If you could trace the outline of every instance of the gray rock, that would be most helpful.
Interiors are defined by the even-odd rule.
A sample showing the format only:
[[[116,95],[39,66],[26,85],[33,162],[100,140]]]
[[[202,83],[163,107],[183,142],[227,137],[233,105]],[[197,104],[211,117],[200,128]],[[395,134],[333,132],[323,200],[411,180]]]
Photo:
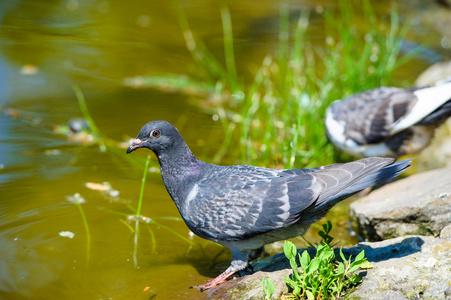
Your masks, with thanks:
[[[449,225],[448,225],[441,230],[440,234],[440,238],[444,239],[451,240],[451,224]]]
[[[451,167],[451,117],[442,126],[436,129],[434,137],[430,145],[421,152],[415,159],[417,167],[417,172],[423,172],[428,170],[446,167]]]
[[[265,277],[273,282],[275,288],[275,292],[272,297],[272,299],[279,299],[284,294],[288,293],[288,287],[285,280],[285,275],[289,276],[291,273],[291,269],[284,269],[276,271],[268,272],[264,271],[260,271],[248,276],[246,276],[232,280],[226,283],[228,288],[221,286],[214,288],[214,291],[207,291],[209,294],[209,298],[226,300],[227,299],[247,300],[258,299],[264,299],[264,294],[262,288],[262,279]]]
[[[366,275],[362,272],[363,282],[351,296],[356,299],[450,299],[445,293],[451,285],[451,241],[433,237],[407,236],[375,243],[361,243],[355,247],[364,246],[368,260],[372,262],[373,269],[368,270]],[[385,259],[381,259],[384,254],[378,253],[381,251],[387,255]],[[389,294],[394,292],[397,294]]]
[[[356,225],[358,233],[367,240],[374,241],[382,240],[405,235],[438,235],[443,228],[451,223],[451,168],[444,168],[413,175],[384,186],[365,197],[351,204],[351,215]]]
[[[431,144],[418,155],[415,160],[418,172],[423,172],[428,170],[446,167],[451,167],[451,117],[443,125],[436,129],[434,137],[431,142]],[[451,77],[451,61],[439,62],[431,66],[426,70],[420,74],[415,83],[416,86],[421,87],[433,85],[437,82],[445,79]],[[451,38],[449,41],[451,48]],[[444,37],[445,41],[448,38]]]
[[[451,241],[439,238],[420,236],[407,236],[374,243],[361,243],[351,248],[343,249],[345,255],[357,255],[361,250],[365,250],[365,255],[374,267],[360,272],[363,281],[351,295],[351,299],[368,299],[372,300],[381,299],[451,299]],[[263,277],[267,277],[274,282],[276,291],[272,299],[279,299],[281,295],[288,292],[284,276],[292,274],[289,264],[283,253],[262,260],[253,266],[259,272],[232,280],[220,286],[206,292],[211,299],[264,299],[261,283]],[[297,253],[301,253],[306,249],[299,249]],[[309,248],[310,255],[315,254]]]
[[[421,87],[433,85],[437,82],[445,79],[450,76],[451,76],[451,61],[446,61],[448,62],[440,62],[436,63],[428,68],[423,72],[419,75],[415,82],[416,87]]]

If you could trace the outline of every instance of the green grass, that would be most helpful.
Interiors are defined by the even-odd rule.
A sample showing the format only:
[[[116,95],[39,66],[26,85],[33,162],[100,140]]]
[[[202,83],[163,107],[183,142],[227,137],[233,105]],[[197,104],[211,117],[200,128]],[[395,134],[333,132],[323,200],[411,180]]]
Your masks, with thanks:
[[[325,110],[333,101],[357,92],[387,84],[397,67],[411,56],[405,56],[403,60],[397,61],[402,40],[408,27],[399,30],[399,16],[393,11],[389,28],[381,28],[368,2],[362,1],[364,8],[365,32],[360,33],[355,30],[357,16],[349,2],[341,1],[339,12],[324,11],[323,16],[325,20],[326,44],[325,48],[314,48],[309,39],[309,13],[304,13],[300,15],[294,28],[290,30],[289,10],[285,5],[280,8],[279,50],[276,56],[268,55],[255,75],[253,83],[244,93],[244,99],[235,106],[228,108],[242,117],[238,122],[233,119],[228,121],[237,123],[242,151],[241,162],[246,163],[281,166],[286,168],[315,166],[334,162],[340,158],[327,139],[323,124]]]
[[[368,0],[339,1],[336,9],[327,9],[319,15],[324,21],[324,46],[317,46],[318,42],[312,43],[312,38],[316,33],[311,31],[309,23],[312,13],[303,10],[296,20],[290,19],[289,7],[285,5],[280,6],[278,51],[267,55],[249,83],[241,80],[244,75],[237,73],[233,43],[233,33],[229,9],[224,6],[220,8],[224,39],[225,68],[192,31],[182,9],[177,4],[179,19],[188,50],[193,58],[194,70],[187,78],[177,81],[175,75],[167,75],[168,81],[174,90],[190,93],[192,86],[198,86],[210,101],[210,105],[203,107],[208,112],[217,117],[224,127],[225,135],[224,141],[215,158],[216,163],[227,157],[228,161],[269,166],[298,167],[310,167],[349,159],[342,154],[337,152],[327,140],[323,123],[326,108],[334,101],[358,92],[391,83],[394,72],[401,65],[416,55],[416,51],[400,56],[401,43],[409,28],[408,24],[401,27],[398,13],[393,9],[389,21],[382,20],[375,15]],[[151,76],[141,79],[150,87],[159,88],[157,76]],[[231,145],[238,141],[240,145],[238,154]]]

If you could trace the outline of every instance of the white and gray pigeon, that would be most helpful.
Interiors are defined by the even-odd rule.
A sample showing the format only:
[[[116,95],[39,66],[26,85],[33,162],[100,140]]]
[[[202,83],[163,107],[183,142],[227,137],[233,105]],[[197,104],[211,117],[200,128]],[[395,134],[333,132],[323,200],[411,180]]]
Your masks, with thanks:
[[[451,115],[451,80],[447,79],[431,87],[406,89],[391,87],[383,87],[356,94],[344,99],[333,102],[326,111],[325,124],[327,135],[334,146],[345,152],[358,157],[388,156],[397,158],[402,155],[418,153],[429,144],[434,134],[435,129],[446,121]]]
[[[311,224],[324,217],[330,208],[340,201],[363,189],[391,179],[410,167],[410,160],[396,162],[391,158],[374,157],[343,164],[337,164],[310,169],[271,169],[245,165],[223,166],[206,163],[195,157],[176,128],[166,121],[153,121],[143,126],[137,137],[127,150],[127,154],[139,148],[148,148],[156,154],[160,165],[161,175],[167,190],[189,229],[198,236],[218,243],[230,249],[232,254],[231,265],[226,271],[205,285],[199,286],[201,290],[210,288],[228,279],[235,273],[248,267],[250,261],[261,255],[264,244],[304,235]]]

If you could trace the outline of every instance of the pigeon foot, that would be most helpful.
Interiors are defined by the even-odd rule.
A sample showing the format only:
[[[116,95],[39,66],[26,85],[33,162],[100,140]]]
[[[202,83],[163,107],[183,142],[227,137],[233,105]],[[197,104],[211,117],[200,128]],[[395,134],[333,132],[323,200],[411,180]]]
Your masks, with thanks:
[[[225,272],[221,274],[211,281],[203,285],[198,286],[194,286],[191,288],[197,288],[202,292],[205,290],[209,289],[222,283],[226,281],[233,275],[237,272],[236,271],[232,271],[230,272]]]

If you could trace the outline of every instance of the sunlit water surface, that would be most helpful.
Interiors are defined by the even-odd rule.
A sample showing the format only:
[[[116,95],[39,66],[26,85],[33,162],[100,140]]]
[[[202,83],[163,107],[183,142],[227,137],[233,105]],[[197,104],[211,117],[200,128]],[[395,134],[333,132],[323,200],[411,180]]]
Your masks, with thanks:
[[[72,86],[76,83],[84,92],[89,110],[100,131],[115,144],[135,137],[142,125],[151,120],[166,119],[177,126],[196,155],[208,162],[215,155],[224,136],[223,127],[195,103],[203,100],[180,94],[146,89],[134,89],[123,85],[123,78],[141,75],[174,73],[183,74],[191,67],[191,58],[186,49],[173,1],[3,1],[0,6],[0,194],[0,299],[198,299],[206,296],[187,287],[204,283],[225,269],[230,259],[229,252],[216,244],[191,237],[183,222],[163,217],[179,218],[179,214],[167,193],[158,172],[158,166],[152,154],[152,170],[147,179],[142,215],[153,218],[163,226],[142,223],[134,265],[134,222],[127,222],[127,215],[132,215],[136,209],[145,159],[150,152],[143,149],[127,156],[124,149],[111,147],[103,153],[99,146],[74,142],[64,135],[55,132],[55,126],[67,124],[70,119],[82,116]],[[215,54],[222,58],[222,30],[219,11],[220,4],[228,5],[232,16],[238,69],[245,74],[260,64],[263,57],[276,49],[279,1],[193,1],[182,5],[193,29]],[[399,70],[396,77],[412,81],[427,65],[444,58],[440,48],[434,44],[424,54]],[[359,240],[349,234],[347,212],[349,202],[345,202],[329,214],[335,225],[333,235],[346,246]],[[409,37],[409,43],[417,44],[437,34],[417,23],[417,31]],[[291,2],[291,9],[295,12],[318,5],[333,6],[335,1],[311,1]],[[120,194],[116,196],[86,188],[86,182],[101,183],[106,181]],[[414,17],[422,7],[417,3],[409,11],[401,2],[400,9],[405,11],[405,17]],[[67,200],[77,192],[87,201],[79,207]],[[379,14],[389,14],[390,2],[384,1],[375,6]],[[312,30],[323,21],[313,17],[311,22]],[[223,164],[238,164],[224,157]],[[86,218],[88,231],[83,221],[82,211]],[[317,43],[324,43],[320,35]]]

